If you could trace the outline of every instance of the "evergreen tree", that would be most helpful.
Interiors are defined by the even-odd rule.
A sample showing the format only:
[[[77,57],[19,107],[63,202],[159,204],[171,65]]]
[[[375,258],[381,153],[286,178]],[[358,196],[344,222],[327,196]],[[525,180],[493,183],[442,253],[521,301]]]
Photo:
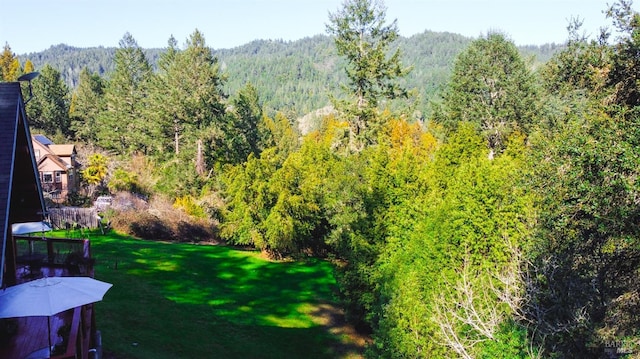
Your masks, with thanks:
[[[183,126],[179,118],[184,116],[184,111],[180,98],[180,87],[176,86],[181,82],[172,78],[179,72],[173,69],[177,67],[176,62],[176,58],[179,52],[176,39],[172,36],[168,41],[168,47],[160,56],[158,63],[158,71],[157,75],[153,77],[150,84],[149,99],[148,117],[159,124],[157,135],[161,138],[160,152],[172,152],[176,155],[180,154]]]
[[[35,70],[34,64],[30,61],[32,60],[27,60],[25,63],[23,72],[26,74],[29,73],[34,72]]]
[[[216,59],[207,45],[201,32],[197,30],[188,39],[185,50],[179,51],[176,47],[174,38],[170,40],[168,49],[162,56],[160,63],[160,72],[154,81],[150,99],[150,108],[160,127],[159,132],[172,141],[163,143],[164,148],[172,147],[174,153],[186,159],[193,160],[202,164],[203,160],[210,165],[217,161],[217,149],[224,146],[225,114],[224,96],[222,90],[223,77]]]
[[[19,75],[20,68],[18,59],[16,55],[12,52],[11,48],[8,43],[6,43],[1,54],[0,52],[0,81],[10,82],[12,81],[16,81]]]
[[[295,185],[288,181],[282,170],[283,165],[295,152],[298,147],[298,135],[284,115],[278,114],[275,119],[265,118],[265,128],[269,135],[265,145],[269,146],[261,152],[259,157],[249,154],[247,160],[226,170],[222,178],[227,205],[224,212],[225,221],[221,226],[221,236],[233,244],[252,245],[276,255],[299,253],[307,243],[296,242],[294,223],[295,219],[282,212],[282,206],[287,206],[287,195],[296,190]],[[280,203],[280,207],[275,209],[276,203]],[[281,239],[277,234],[284,234]],[[282,199],[277,199],[282,193]]]
[[[615,28],[620,35],[620,38],[613,51],[612,66],[609,75],[608,84],[614,88],[614,94],[616,103],[631,108],[640,106],[640,14],[632,9],[632,0],[619,0],[610,6],[607,12],[607,16],[613,20]]]
[[[640,323],[637,300],[640,290],[636,277],[640,266],[639,224],[640,216],[636,199],[640,190],[637,180],[639,159],[637,149],[640,144],[638,113],[640,94],[637,87],[639,15],[630,8],[630,2],[622,0],[611,6],[608,12],[620,34],[617,43],[609,44],[605,33],[595,42],[575,37],[566,50],[550,61],[547,84],[551,89],[557,86],[563,110],[557,125],[547,136],[535,138],[533,163],[535,171],[531,183],[536,192],[540,211],[534,242],[530,255],[532,263],[526,274],[528,305],[524,307],[527,318],[535,327],[534,337],[553,357],[601,357],[606,354],[607,343],[624,338],[625,343],[637,342]]]
[[[400,87],[397,80],[408,73],[407,69],[403,68],[400,61],[400,50],[398,49],[388,58],[389,47],[399,36],[396,21],[385,25],[386,9],[380,0],[346,0],[339,11],[329,14],[330,22],[327,26],[327,31],[335,37],[335,44],[339,55],[346,57],[348,63],[346,71],[349,83],[345,90],[353,102],[343,101],[336,101],[337,107],[344,111],[350,125],[350,147],[359,151],[363,146],[374,142],[377,134],[381,127],[376,111],[381,100],[385,98],[391,99],[407,95],[406,90]]]
[[[71,135],[69,115],[69,92],[67,86],[63,81],[59,72],[49,65],[45,65],[37,78],[32,81],[33,97],[27,107],[27,113],[33,127],[51,136],[60,134],[67,138]]]
[[[103,99],[106,84],[104,80],[96,74],[90,73],[88,69],[84,68],[80,74],[78,86],[72,96],[70,108],[71,129],[74,133],[75,139],[94,145],[97,141],[97,119],[100,113],[104,110]]]
[[[258,156],[262,147],[262,140],[264,129],[264,125],[262,122],[263,113],[259,97],[256,89],[253,85],[249,83],[242,89],[231,102],[233,106],[233,114],[234,118],[230,122],[231,128],[225,131],[232,135],[227,141],[227,147],[234,152],[235,161],[240,162],[245,160],[251,153]]]
[[[444,96],[444,114],[440,114],[438,120],[450,129],[455,129],[460,122],[468,122],[474,124],[477,130],[485,137],[488,147],[495,153],[501,152],[508,136],[515,131],[528,133],[535,120],[537,114],[542,107],[538,100],[538,94],[533,76],[520,56],[517,48],[501,34],[491,33],[487,37],[476,40],[456,59],[449,87]]]
[[[115,70],[111,75],[104,95],[105,103],[105,109],[98,118],[98,144],[106,149],[113,150],[120,154],[130,154],[137,151],[144,153],[150,152],[154,147],[153,122],[147,121],[144,116],[145,100],[152,71],[144,53],[130,33],[126,33],[119,43],[119,47],[115,55]]]

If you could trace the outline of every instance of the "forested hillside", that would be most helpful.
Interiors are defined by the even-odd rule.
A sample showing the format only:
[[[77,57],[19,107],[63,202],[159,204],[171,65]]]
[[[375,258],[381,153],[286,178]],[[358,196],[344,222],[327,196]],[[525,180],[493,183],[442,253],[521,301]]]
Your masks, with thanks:
[[[225,92],[229,94],[237,93],[246,83],[252,83],[260,93],[267,110],[283,111],[293,116],[300,116],[329,105],[329,95],[339,95],[340,83],[344,82],[344,60],[337,56],[332,39],[324,34],[296,41],[266,40],[257,40],[233,49],[214,49],[213,53],[219,60],[228,80],[224,85]],[[403,50],[403,64],[415,68],[410,75],[401,80],[403,86],[416,90],[420,97],[417,109],[424,113],[427,107],[427,102],[446,83],[454,58],[473,40],[456,34],[426,31],[408,38],[401,38],[393,45]],[[76,48],[61,44],[53,46],[42,52],[18,55],[22,61],[30,60],[37,69],[48,64],[60,72],[65,83],[71,88],[77,87],[81,70],[86,67],[90,72],[106,77],[114,68],[114,54],[118,48]],[[521,48],[522,53],[539,63],[546,62],[562,45],[549,44],[541,46],[530,46]],[[145,49],[144,54],[155,69],[162,49]]]
[[[26,108],[31,128],[60,141],[73,141],[84,150],[83,191],[68,197],[68,204],[83,205],[99,194],[112,194],[120,205],[104,215],[117,230],[148,239],[199,242],[207,239],[259,250],[272,259],[302,260],[316,256],[332,262],[340,299],[349,321],[373,338],[366,355],[374,358],[620,358],[640,354],[640,80],[640,17],[629,0],[619,0],[603,10],[612,27],[594,39],[583,36],[577,19],[570,26],[566,45],[519,49],[505,34],[491,32],[476,39],[430,32],[403,39],[395,22],[388,23],[381,1],[347,0],[328,18],[327,35],[294,42],[256,41],[236,49],[212,51],[203,34],[195,30],[182,46],[173,38],[165,49],[152,53],[139,47],[132,34],[125,34],[104,71],[81,69],[76,87],[69,87],[58,68],[20,59],[6,47],[0,58],[1,80],[14,82],[21,73],[37,70],[41,75],[32,81],[34,96]],[[329,103],[334,107],[303,133],[295,123],[298,116]],[[547,61],[531,60],[532,52]]]

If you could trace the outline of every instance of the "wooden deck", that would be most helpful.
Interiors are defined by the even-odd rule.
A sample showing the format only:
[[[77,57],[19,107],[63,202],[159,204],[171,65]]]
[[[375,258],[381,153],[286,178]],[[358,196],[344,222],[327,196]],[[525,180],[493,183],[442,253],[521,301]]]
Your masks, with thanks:
[[[60,340],[56,333],[66,322],[70,322],[73,311],[67,311],[51,317],[48,322],[47,317],[25,317],[10,319],[17,323],[17,331],[10,341],[0,348],[0,358],[26,358],[32,353],[49,346],[47,336],[49,333],[52,346]],[[49,321],[52,330],[50,331],[46,328]]]
[[[51,359],[88,358],[88,351],[82,351],[78,352],[78,348],[88,348],[92,342],[91,333],[91,319],[93,308],[92,304],[69,310],[50,317],[24,317],[11,319],[17,324],[17,332],[10,338],[9,342],[0,345],[0,358],[12,359],[35,358],[48,358],[47,350],[50,340],[52,347],[58,347]],[[57,332],[66,325],[69,330],[69,335],[66,345],[63,345],[63,339]],[[33,355],[38,352],[45,355]]]
[[[86,359],[90,358],[90,349],[94,343],[95,324],[93,309],[93,303],[62,312],[50,317],[27,317],[3,319],[17,325],[17,329],[6,341],[0,341],[0,359],[48,358],[49,338],[52,346],[58,345],[58,350],[50,358],[59,359],[81,358]],[[26,247],[22,243],[22,248],[28,248],[31,256],[34,249],[44,260],[36,261],[27,261],[20,259],[15,268],[16,285],[45,277],[87,276],[93,277],[93,267],[92,263],[82,268],[75,264],[70,266],[68,254],[57,249],[63,245],[72,244],[76,250],[79,244],[83,258],[91,258],[88,241],[66,240],[55,239],[51,242],[43,238],[38,239],[28,238],[27,241],[30,247]],[[69,331],[66,347],[62,347],[62,337],[58,335],[58,330],[66,326]],[[22,249],[20,244],[17,249]]]

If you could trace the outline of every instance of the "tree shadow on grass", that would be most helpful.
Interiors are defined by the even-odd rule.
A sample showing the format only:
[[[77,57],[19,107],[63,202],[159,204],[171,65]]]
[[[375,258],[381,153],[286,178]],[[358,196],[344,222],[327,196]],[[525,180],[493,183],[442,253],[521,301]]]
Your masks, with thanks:
[[[98,306],[98,325],[102,329],[105,348],[113,357],[134,358],[246,357],[259,358],[333,358],[360,357],[364,342],[354,340],[343,332],[330,332],[328,324],[319,320],[328,303],[333,303],[335,286],[331,264],[321,261],[275,263],[262,259],[257,252],[239,251],[227,247],[154,242],[130,239],[122,236],[94,237],[92,245],[97,264],[96,278],[113,283],[113,287]]]

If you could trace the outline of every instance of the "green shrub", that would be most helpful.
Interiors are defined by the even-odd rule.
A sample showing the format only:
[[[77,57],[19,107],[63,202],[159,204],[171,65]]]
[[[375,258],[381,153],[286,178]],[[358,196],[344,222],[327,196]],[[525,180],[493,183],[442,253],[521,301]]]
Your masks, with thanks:
[[[112,174],[108,184],[108,187],[111,192],[127,191],[128,192],[138,192],[139,185],[137,183],[137,176],[133,173],[125,171],[124,169],[118,168]]]
[[[189,215],[198,218],[206,218],[207,214],[204,208],[197,203],[193,196],[189,195],[185,195],[177,198],[176,199],[173,205],[174,208],[183,210]]]
[[[211,229],[207,228],[207,224],[202,221],[194,221],[190,222],[186,221],[181,221],[177,223],[175,232],[177,241],[186,242],[200,242],[210,240],[214,238],[214,234]]]
[[[535,350],[531,348],[530,342],[527,336],[527,330],[512,321],[502,324],[499,330],[496,334],[494,340],[487,341],[483,342],[478,358],[484,359],[517,358],[527,358],[535,355]]]
[[[129,232],[135,236],[140,238],[152,240],[172,240],[176,239],[174,231],[159,218],[153,215],[146,213],[136,213],[137,220],[130,222],[129,228]]]

